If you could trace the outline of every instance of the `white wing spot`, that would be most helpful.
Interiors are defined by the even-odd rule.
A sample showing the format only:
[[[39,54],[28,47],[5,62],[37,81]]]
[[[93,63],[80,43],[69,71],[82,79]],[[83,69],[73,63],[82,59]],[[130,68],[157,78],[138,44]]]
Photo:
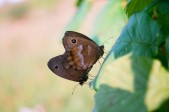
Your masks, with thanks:
[[[81,61],[81,65],[84,65],[84,56],[80,53],[83,51],[83,47],[84,46],[80,45],[78,46],[79,50],[77,53]]]

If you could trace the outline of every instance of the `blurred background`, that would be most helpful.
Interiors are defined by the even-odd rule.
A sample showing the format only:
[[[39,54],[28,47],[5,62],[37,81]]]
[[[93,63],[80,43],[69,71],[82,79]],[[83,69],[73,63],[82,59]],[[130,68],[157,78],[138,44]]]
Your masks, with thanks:
[[[92,8],[88,11],[83,6],[79,8],[77,6],[77,0],[0,0],[0,68],[0,112],[80,112],[90,112],[93,110],[94,102],[94,97],[95,92],[86,85],[80,86],[77,87],[73,95],[72,96],[73,87],[79,83],[61,78],[55,75],[48,69],[47,64],[48,60],[54,56],[62,54],[64,51],[62,43],[62,38],[64,34],[65,30],[77,30],[82,33],[86,35],[92,35],[95,39],[97,35],[90,32],[100,32],[100,30],[92,31],[94,22],[96,27],[99,28],[108,28],[104,26],[100,27],[96,21],[99,13],[103,8],[107,4],[108,0],[92,0]],[[115,21],[115,25],[112,27],[116,33],[107,33],[103,41],[112,36],[116,37],[120,34],[121,29],[125,22],[119,22]],[[92,69],[90,74],[95,75],[99,69],[100,65],[98,62]],[[81,22],[84,18],[83,16],[79,16],[79,14],[85,15],[85,21]],[[109,25],[111,24],[99,21],[105,25]],[[83,22],[83,26],[79,28],[79,25]],[[112,18],[111,17],[99,15],[102,17]],[[114,13],[102,13],[111,15]],[[114,19],[119,21],[119,17]],[[101,29],[104,33],[106,30]],[[111,8],[109,5],[107,8]],[[78,13],[80,11],[83,13]],[[104,35],[102,33],[100,35]]]

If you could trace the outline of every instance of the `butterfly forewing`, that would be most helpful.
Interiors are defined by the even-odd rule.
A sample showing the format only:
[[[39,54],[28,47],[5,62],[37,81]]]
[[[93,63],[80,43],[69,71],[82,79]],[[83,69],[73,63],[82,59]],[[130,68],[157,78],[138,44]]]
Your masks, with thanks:
[[[68,31],[67,31],[63,39],[63,44],[65,48],[66,52],[69,52],[66,54],[70,54],[67,57],[68,63],[70,63],[69,67],[70,66],[73,66],[74,69],[81,70],[85,70],[90,67],[92,67],[103,54],[103,47],[98,46],[95,42],[86,36],[82,34],[76,32]]]

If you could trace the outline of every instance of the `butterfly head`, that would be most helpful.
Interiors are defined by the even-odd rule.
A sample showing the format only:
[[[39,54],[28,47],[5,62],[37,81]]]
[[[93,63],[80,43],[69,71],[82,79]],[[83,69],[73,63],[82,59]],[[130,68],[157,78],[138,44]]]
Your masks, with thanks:
[[[101,45],[100,48],[100,57],[102,57],[104,53],[104,45]]]
[[[88,80],[88,77],[85,73],[79,82],[80,85],[82,86],[84,83],[85,82]]]

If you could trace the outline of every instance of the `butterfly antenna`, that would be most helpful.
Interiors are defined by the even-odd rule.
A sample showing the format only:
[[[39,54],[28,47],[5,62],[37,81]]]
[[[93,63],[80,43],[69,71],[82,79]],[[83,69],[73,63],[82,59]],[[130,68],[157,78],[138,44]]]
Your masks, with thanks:
[[[98,61],[101,67],[101,63],[99,59]]]
[[[102,57],[100,57],[103,59],[106,59]]]
[[[72,96],[75,90],[79,84],[78,84],[73,87]]]
[[[104,52],[107,56],[108,53],[105,51]]]
[[[107,53],[110,52],[105,49],[103,49],[106,54],[109,54]]]
[[[108,38],[107,39],[103,41],[101,45],[105,45],[104,44],[109,42],[107,42],[110,38],[114,38],[112,37]]]
[[[110,51],[107,51],[105,48],[104,51],[108,52]]]
[[[96,76],[92,76],[90,73],[89,76],[94,77]]]

